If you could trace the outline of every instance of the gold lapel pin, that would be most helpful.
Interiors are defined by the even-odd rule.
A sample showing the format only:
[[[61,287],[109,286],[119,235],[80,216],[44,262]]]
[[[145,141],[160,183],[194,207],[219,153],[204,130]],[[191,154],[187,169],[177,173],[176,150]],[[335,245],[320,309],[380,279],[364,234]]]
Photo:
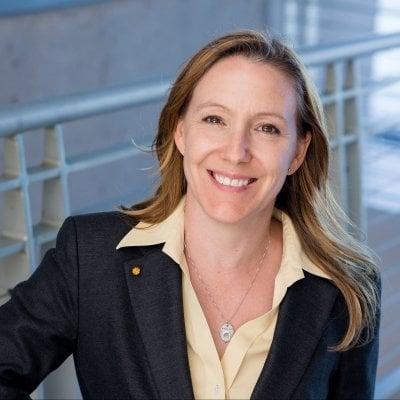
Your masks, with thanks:
[[[138,266],[134,266],[131,270],[131,274],[134,276],[136,276],[140,275],[141,271],[141,268]]]

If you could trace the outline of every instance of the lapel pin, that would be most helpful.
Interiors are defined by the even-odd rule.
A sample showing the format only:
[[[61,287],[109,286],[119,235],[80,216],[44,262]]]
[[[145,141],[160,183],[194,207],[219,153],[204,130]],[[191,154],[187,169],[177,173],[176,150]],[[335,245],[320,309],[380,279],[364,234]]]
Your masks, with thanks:
[[[140,275],[141,271],[141,268],[138,266],[134,266],[131,270],[131,274],[134,276],[136,276]]]

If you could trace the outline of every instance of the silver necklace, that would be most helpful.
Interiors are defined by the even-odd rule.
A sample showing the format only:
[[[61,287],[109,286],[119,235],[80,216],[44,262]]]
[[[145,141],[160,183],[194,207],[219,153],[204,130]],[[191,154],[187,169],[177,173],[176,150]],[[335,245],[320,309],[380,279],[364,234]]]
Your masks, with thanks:
[[[259,260],[256,270],[241,300],[232,314],[230,318],[226,318],[221,310],[218,306],[208,286],[201,276],[199,271],[194,261],[191,257],[189,253],[188,248],[186,241],[184,243],[185,254],[189,262],[193,268],[200,282],[207,294],[213,305],[216,309],[224,322],[221,326],[219,330],[219,335],[222,341],[226,343],[230,341],[234,334],[235,330],[231,322],[233,320],[243,303],[251,289],[260,270],[263,262],[267,253],[269,249],[270,243],[270,237],[269,237],[263,253]]]

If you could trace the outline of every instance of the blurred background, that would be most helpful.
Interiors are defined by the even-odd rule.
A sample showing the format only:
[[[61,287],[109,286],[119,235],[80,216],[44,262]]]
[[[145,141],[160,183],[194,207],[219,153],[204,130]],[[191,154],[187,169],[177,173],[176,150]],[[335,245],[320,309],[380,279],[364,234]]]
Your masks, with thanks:
[[[157,118],[170,82],[186,59],[210,39],[237,29],[266,30],[286,40],[303,56],[323,98],[331,133],[333,160],[332,178],[339,198],[344,207],[365,232],[367,241],[380,257],[383,280],[383,307],[381,347],[376,396],[381,399],[400,398],[400,323],[398,309],[400,305],[400,38],[400,2],[395,0],[88,0],[1,0],[0,8],[0,303],[7,300],[10,288],[31,273],[43,253],[53,242],[59,224],[69,214],[98,210],[114,209],[121,204],[129,205],[149,194],[157,178],[152,156],[143,154],[133,144],[148,145],[156,132]],[[79,398],[70,359],[43,384],[34,395],[38,398]]]

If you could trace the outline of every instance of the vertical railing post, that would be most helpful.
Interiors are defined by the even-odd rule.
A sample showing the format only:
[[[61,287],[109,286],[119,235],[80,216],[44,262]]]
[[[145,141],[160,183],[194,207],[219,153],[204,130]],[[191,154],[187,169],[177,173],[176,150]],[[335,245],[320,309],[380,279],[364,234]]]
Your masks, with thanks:
[[[43,164],[52,168],[57,168],[58,172],[57,176],[43,181],[43,199],[42,214],[40,223],[51,227],[59,228],[66,217],[71,214],[68,180],[68,168],[66,158],[62,127],[60,124],[45,128],[44,145],[44,153]],[[40,251],[40,257],[44,255],[45,251],[54,245],[53,241],[41,244]]]
[[[341,90],[343,79],[342,72],[337,62],[328,64],[325,68],[325,84],[324,93],[328,96],[329,100],[325,106],[325,112],[328,126],[328,130],[331,146],[331,154],[330,177],[331,185],[334,193],[338,201],[347,212],[347,198],[345,182],[345,161],[342,136],[343,137],[344,122],[343,113],[343,104],[341,100]]]
[[[330,175],[332,188],[339,203],[355,224],[365,231],[365,211],[362,204],[361,159],[362,134],[360,126],[360,117],[361,109],[359,99],[360,94],[359,79],[356,60],[350,58],[344,61],[338,61],[328,64],[325,68],[325,86],[324,93],[327,99],[324,106],[327,120],[331,146],[331,166]]]
[[[29,266],[33,266],[36,260],[35,255],[32,216],[30,201],[26,162],[23,135],[19,134],[5,138],[4,149],[4,175],[15,178],[18,182],[18,187],[13,188],[4,192],[4,199],[2,208],[2,235],[8,238],[17,240],[25,244],[23,250],[4,259],[0,259],[0,264],[2,283],[5,287],[12,287],[15,283],[26,279],[29,274]]]
[[[345,84],[344,89],[348,94],[344,102],[344,130],[345,136],[355,138],[346,143],[346,155],[345,162],[347,167],[346,172],[347,199],[348,211],[350,217],[363,232],[366,232],[366,209],[362,200],[362,151],[364,143],[364,134],[360,123],[362,111],[360,97],[360,77],[359,60],[351,58],[345,61]]]
[[[62,223],[66,216],[70,214],[70,204],[68,182],[68,174],[63,136],[62,125],[56,125],[45,129],[44,152],[44,164],[53,167],[59,167],[59,176],[50,180],[45,180],[45,186],[43,190],[43,205],[42,222],[51,225],[58,226]]]
[[[43,164],[51,168],[56,168],[58,172],[57,176],[43,181],[43,201],[41,223],[42,224],[59,228],[66,216],[70,215],[70,201],[68,181],[68,169],[66,158],[62,127],[61,125],[57,125],[45,128],[44,145],[44,153]],[[60,398],[60,394],[65,398],[80,398],[72,356],[70,356],[60,367],[46,378],[42,385],[42,392],[45,398],[52,399]],[[53,241],[44,243],[40,247],[42,257],[46,250],[54,245]]]

